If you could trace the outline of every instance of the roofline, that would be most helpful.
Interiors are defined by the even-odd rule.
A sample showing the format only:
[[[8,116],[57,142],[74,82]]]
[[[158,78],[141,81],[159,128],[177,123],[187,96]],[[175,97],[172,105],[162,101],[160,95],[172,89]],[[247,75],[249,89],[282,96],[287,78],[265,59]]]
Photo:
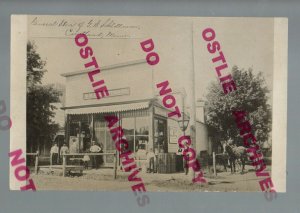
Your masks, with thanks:
[[[101,69],[101,71],[104,71],[121,67],[136,65],[144,63],[146,63],[146,60],[144,59],[139,59],[141,60],[137,60],[121,63],[105,66],[104,65]],[[84,70],[75,71],[66,73],[59,74],[64,77],[68,77],[78,75],[85,74],[95,69],[86,69]]]
[[[196,122],[201,123],[205,125],[207,125],[207,124],[197,119],[196,118]]]
[[[125,104],[136,103],[148,101],[151,102],[156,100],[152,98],[149,99],[136,100],[130,101],[118,102],[112,103],[96,104],[85,105],[73,106],[69,106],[61,107],[62,110],[71,109],[83,108],[96,107],[103,106],[118,105]]]

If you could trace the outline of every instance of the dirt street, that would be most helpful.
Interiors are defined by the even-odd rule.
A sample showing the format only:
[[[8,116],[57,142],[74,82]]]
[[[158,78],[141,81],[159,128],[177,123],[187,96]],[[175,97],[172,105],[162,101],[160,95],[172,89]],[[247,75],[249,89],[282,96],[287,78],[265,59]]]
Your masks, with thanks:
[[[147,191],[151,191],[155,192],[160,191],[167,192],[210,191],[260,191],[259,182],[258,184],[259,179],[255,175],[254,171],[251,171],[251,167],[249,166],[245,174],[225,172],[218,173],[217,177],[215,177],[211,174],[204,174],[209,184],[192,184],[192,175],[186,175],[182,173],[168,174],[152,174],[141,172],[138,174],[144,181]],[[132,183],[127,180],[128,173],[118,171],[117,180],[113,179],[113,169],[100,169],[98,170],[85,170],[82,176],[77,175],[75,174],[68,177],[64,177],[53,174],[42,172],[38,175],[32,175],[34,181],[38,190],[81,190],[104,191],[130,191]]]

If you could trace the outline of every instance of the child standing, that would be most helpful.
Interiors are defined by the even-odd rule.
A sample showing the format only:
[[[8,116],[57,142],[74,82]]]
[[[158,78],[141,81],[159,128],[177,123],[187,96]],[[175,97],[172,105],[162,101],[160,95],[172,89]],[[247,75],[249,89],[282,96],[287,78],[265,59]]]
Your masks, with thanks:
[[[89,152],[87,148],[86,153],[83,158],[84,159],[82,159],[84,163],[84,167],[87,171],[88,167],[88,164],[90,160],[89,154],[88,156],[87,153]]]

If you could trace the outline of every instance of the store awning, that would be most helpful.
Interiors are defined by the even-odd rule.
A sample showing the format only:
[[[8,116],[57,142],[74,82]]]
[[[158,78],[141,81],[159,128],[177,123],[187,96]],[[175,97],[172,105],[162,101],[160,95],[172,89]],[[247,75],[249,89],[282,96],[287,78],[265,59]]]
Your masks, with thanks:
[[[105,106],[89,107],[80,108],[72,109],[66,109],[66,113],[71,115],[80,114],[87,114],[102,113],[106,113],[121,112],[133,110],[145,109],[149,107],[149,101],[145,101],[147,102],[132,103],[128,104],[110,105]]]

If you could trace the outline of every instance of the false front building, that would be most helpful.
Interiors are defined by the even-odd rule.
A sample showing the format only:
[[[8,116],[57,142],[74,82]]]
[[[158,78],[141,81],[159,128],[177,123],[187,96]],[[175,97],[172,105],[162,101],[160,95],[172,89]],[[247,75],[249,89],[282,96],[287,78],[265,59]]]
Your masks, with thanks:
[[[108,153],[115,152],[115,146],[104,118],[105,115],[114,115],[118,116],[126,138],[129,144],[129,149],[136,154],[136,157],[152,148],[155,153],[176,153],[178,150],[177,140],[183,133],[179,127],[178,120],[166,117],[170,111],[164,108],[161,104],[158,94],[158,89],[155,87],[153,71],[150,69],[145,60],[141,60],[101,68],[101,78],[104,79],[110,95],[101,99],[97,99],[89,80],[88,74],[89,70],[79,71],[63,74],[61,75],[66,77],[66,96],[64,109],[66,116],[66,138],[67,144],[70,148],[72,143],[77,141],[79,145],[79,152],[84,152],[90,147],[92,140],[101,145],[103,152]],[[110,166],[113,164],[113,156],[104,156],[104,166]],[[182,99],[183,92],[179,89],[176,93],[177,99]],[[196,128],[188,128],[185,134],[192,134],[191,130]],[[201,143],[206,143],[207,133]],[[202,125],[206,132],[206,127]],[[193,134],[195,139],[197,134]]]

